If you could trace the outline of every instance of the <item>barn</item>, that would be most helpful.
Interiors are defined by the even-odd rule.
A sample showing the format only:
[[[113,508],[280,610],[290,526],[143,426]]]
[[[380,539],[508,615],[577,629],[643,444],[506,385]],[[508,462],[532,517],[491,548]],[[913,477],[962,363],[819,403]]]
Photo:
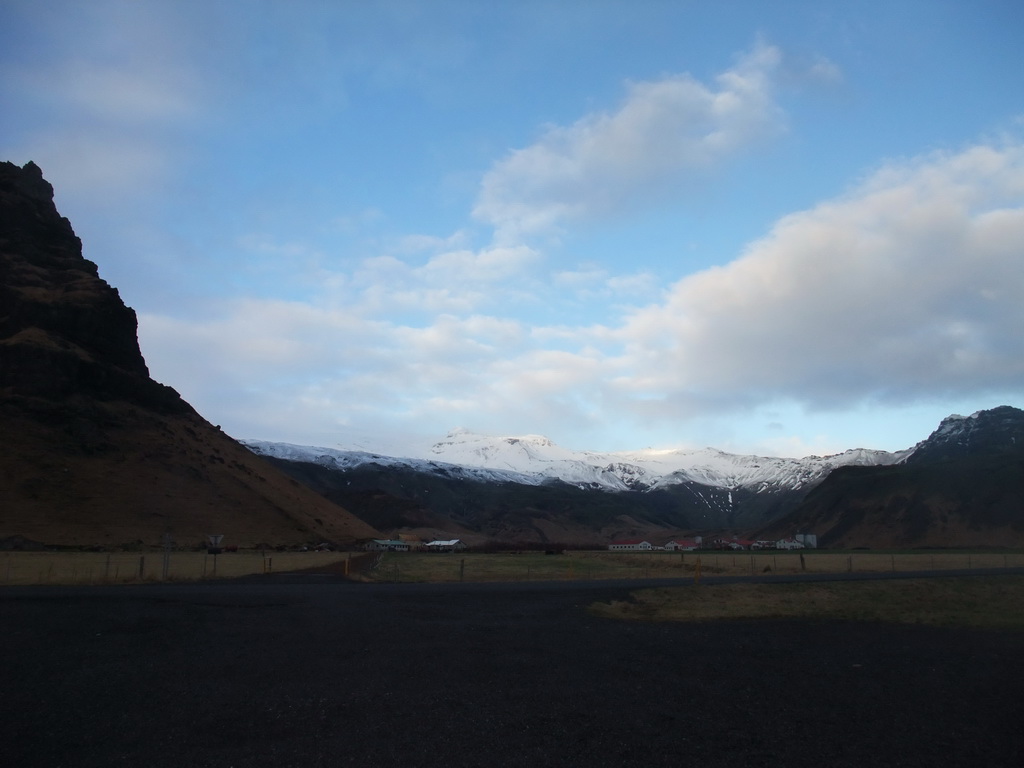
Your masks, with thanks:
[[[612,551],[650,551],[654,549],[653,545],[648,541],[640,539],[623,540],[615,541],[608,545],[608,549]]]

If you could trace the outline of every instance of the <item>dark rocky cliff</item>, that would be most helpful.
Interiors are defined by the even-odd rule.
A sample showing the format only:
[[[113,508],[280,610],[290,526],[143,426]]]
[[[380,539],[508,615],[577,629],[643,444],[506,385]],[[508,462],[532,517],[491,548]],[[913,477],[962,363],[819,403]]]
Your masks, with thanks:
[[[50,398],[84,395],[106,400],[118,399],[171,412],[184,412],[192,410],[173,390],[151,380],[137,341],[136,312],[124,305],[117,291],[99,278],[97,265],[82,256],[82,245],[67,219],[60,216],[53,203],[53,190],[36,164],[29,163],[22,169],[6,161],[0,164],[0,358],[0,388],[8,395]]]
[[[0,538],[21,537],[49,544],[108,545],[140,541],[154,544],[167,532],[181,543],[200,543],[208,533],[222,533],[233,544],[286,544],[328,541],[342,543],[377,534],[375,530],[344,510],[289,479],[205,420],[171,388],[152,380],[138,344],[136,314],[98,274],[97,264],[83,258],[81,242],[53,204],[53,190],[36,165],[1,162],[0,171]]]

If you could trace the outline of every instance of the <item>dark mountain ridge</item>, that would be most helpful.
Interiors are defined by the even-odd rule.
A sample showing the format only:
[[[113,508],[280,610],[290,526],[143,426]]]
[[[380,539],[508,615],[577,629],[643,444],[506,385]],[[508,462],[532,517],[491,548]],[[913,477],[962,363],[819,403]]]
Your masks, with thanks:
[[[757,487],[724,487],[693,482],[617,491],[554,480],[538,484],[485,480],[486,472],[433,462],[379,461],[346,466],[325,454],[315,461],[267,458],[289,475],[349,509],[374,526],[395,535],[460,536],[473,543],[518,542],[602,545],[614,539],[644,537],[657,544],[676,536],[734,534],[750,538],[779,539],[798,533],[817,533],[822,546],[852,547],[1004,545],[1017,542],[1022,524],[1024,413],[1007,405],[967,417],[951,416],[896,464],[881,466],[838,466],[821,480],[794,489],[765,483]]]
[[[843,548],[860,547],[887,547],[1024,546],[1024,411],[1006,405],[966,416],[950,416],[900,464],[884,467],[845,467],[835,470],[809,494],[796,510],[757,532],[765,537],[795,531],[817,533],[819,546]]]
[[[225,534],[227,542],[240,545],[305,543],[326,540],[342,543],[377,534],[375,529],[283,475],[202,418],[175,390],[152,380],[138,345],[136,314],[99,275],[96,264],[82,257],[82,243],[53,204],[53,189],[33,162],[21,168],[7,161],[0,164],[0,424],[4,425],[0,454],[0,540],[26,539],[47,544],[112,546],[130,542],[158,543],[165,532],[181,543],[198,544],[210,533]]]

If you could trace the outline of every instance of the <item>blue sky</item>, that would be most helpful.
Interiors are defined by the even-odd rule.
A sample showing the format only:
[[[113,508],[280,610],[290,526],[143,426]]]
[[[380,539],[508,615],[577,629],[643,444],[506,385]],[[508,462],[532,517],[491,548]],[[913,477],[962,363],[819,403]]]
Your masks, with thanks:
[[[234,437],[330,446],[439,438],[455,426],[489,434],[543,434],[568,448],[601,450],[712,446],[734,452],[794,456],[864,447],[901,449],[923,439],[946,415],[1024,401],[1024,6],[1017,2],[436,2],[6,2],[0,8],[0,159],[39,163],[99,272],[139,314],[139,340],[152,373]]]

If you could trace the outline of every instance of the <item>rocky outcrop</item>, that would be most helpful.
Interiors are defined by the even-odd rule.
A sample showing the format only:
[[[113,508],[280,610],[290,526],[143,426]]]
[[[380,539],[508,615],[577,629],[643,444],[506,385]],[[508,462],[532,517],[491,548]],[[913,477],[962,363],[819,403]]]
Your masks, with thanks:
[[[378,533],[338,506],[292,481],[203,419],[174,389],[152,380],[138,344],[136,313],[124,304],[116,290],[100,278],[96,264],[82,257],[82,243],[54,205],[52,188],[34,163],[20,167],[4,161],[0,166],[0,419],[4,434],[0,446],[0,539],[15,536],[49,544],[115,544],[131,541],[157,542],[167,532],[181,543],[198,543],[208,533],[223,533],[234,544],[285,544],[327,541],[346,543]]]

